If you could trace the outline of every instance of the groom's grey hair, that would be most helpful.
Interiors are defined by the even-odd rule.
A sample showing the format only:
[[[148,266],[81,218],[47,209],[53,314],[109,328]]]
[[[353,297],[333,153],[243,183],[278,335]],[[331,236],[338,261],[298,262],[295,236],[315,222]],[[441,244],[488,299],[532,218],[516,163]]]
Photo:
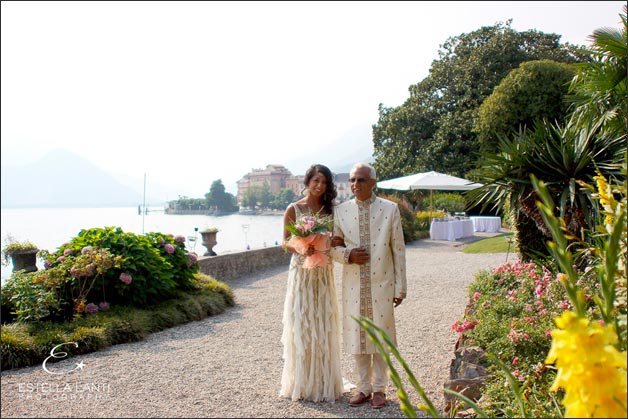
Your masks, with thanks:
[[[377,179],[376,172],[375,168],[371,165],[369,163],[363,162],[359,162],[354,165],[351,171],[362,168],[365,168],[369,169],[369,174],[371,179]]]

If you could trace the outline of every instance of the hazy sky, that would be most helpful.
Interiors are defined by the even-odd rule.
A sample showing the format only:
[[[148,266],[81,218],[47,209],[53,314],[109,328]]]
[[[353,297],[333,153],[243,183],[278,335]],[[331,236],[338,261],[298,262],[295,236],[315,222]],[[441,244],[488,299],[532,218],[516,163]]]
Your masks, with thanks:
[[[618,28],[623,1],[488,2],[335,2],[53,2],[1,2],[1,146],[3,166],[31,161],[54,148],[67,148],[109,172],[142,179],[145,172],[148,179],[180,189],[180,194],[201,198],[213,180],[221,178],[228,191],[236,193],[236,180],[252,169],[316,154],[318,163],[323,150],[337,157],[337,144],[354,132],[363,132],[363,141],[350,147],[371,147],[370,126],[378,121],[378,105],[399,106],[408,98],[408,87],[424,78],[445,39],[513,18],[512,27],[519,31],[531,29],[563,35],[560,41],[586,45],[593,30],[606,26]]]

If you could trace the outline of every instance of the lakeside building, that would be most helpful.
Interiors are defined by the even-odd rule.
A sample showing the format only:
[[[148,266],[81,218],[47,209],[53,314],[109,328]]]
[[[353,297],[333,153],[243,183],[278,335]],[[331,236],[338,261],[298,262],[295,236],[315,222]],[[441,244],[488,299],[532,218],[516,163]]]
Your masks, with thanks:
[[[287,188],[292,190],[296,196],[302,196],[304,175],[293,175],[285,166],[277,164],[269,164],[263,169],[254,169],[250,172],[246,174],[237,182],[238,187],[237,200],[239,204],[242,200],[244,194],[250,187],[255,186],[263,187],[264,183],[269,185],[271,194],[277,195],[281,189]],[[336,184],[338,193],[337,200],[340,202],[347,200],[352,196],[349,183],[349,173],[334,174],[334,183]]]
[[[252,171],[244,175],[237,183],[238,187],[237,200],[240,203],[246,191],[251,187],[255,186],[262,187],[266,184],[270,187],[270,191],[272,195],[277,195],[281,189],[287,188],[292,189],[298,196],[300,193],[300,186],[305,178],[302,176],[294,176],[285,166],[276,164],[268,164],[265,169],[252,169]]]

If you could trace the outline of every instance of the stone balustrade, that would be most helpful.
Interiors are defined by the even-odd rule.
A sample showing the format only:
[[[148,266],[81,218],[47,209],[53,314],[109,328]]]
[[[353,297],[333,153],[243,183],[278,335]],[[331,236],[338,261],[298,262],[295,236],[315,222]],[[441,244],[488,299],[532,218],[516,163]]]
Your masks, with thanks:
[[[263,248],[230,253],[214,256],[199,257],[198,262],[202,273],[209,275],[223,282],[227,283],[231,280],[250,273],[277,266],[288,266],[291,258],[291,254],[286,252],[279,246],[272,246]]]

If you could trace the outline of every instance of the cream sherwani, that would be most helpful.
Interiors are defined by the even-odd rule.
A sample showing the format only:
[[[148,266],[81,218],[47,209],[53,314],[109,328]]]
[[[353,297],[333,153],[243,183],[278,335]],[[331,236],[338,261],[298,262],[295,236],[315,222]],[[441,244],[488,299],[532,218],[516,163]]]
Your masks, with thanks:
[[[377,350],[368,338],[367,334],[351,316],[359,317],[364,316],[372,319],[375,324],[384,329],[396,345],[396,337],[394,317],[393,298],[405,298],[407,289],[406,274],[405,246],[399,209],[396,203],[372,195],[370,199],[362,202],[355,199],[339,204],[334,211],[334,234],[344,239],[345,247],[335,247],[330,251],[334,260],[343,264],[342,276],[343,326],[343,343],[344,351],[349,354],[366,354],[377,353]],[[348,263],[349,254],[352,249],[359,247],[369,249],[370,261],[362,265]]]

